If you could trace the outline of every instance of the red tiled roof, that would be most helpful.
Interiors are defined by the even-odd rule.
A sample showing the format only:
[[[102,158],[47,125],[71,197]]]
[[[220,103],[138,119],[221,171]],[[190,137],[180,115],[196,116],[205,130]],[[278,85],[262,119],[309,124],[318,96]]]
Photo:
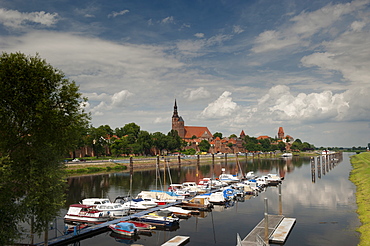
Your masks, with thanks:
[[[267,139],[271,137],[267,136],[260,136],[256,138],[258,139],[256,140],[263,139]]]
[[[202,127],[188,126],[184,126],[185,130],[185,139],[189,139],[193,137],[191,136],[196,136],[197,138],[201,138],[203,137],[208,138],[212,138],[213,136],[210,131],[209,131],[207,127]]]

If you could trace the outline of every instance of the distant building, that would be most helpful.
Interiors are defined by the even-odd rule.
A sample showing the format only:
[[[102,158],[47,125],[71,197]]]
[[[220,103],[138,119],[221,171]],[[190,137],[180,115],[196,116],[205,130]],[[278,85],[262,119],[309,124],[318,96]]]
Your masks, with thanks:
[[[210,142],[213,138],[212,134],[207,127],[189,126],[185,126],[184,121],[182,117],[178,115],[177,107],[177,103],[175,99],[174,109],[172,119],[172,130],[177,130],[178,134],[184,141],[188,142],[192,142],[198,140],[199,142],[202,140],[206,140]]]

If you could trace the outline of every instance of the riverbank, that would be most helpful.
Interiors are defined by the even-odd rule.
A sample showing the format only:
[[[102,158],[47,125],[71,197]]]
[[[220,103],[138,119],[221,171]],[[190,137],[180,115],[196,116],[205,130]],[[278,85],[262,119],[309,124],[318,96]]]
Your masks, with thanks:
[[[271,154],[268,153],[252,156],[239,155],[231,154],[226,157],[223,155],[214,155],[214,157],[207,155],[193,156],[183,157],[179,160],[178,156],[171,156],[161,157],[157,160],[157,157],[136,157],[132,158],[133,166],[134,171],[155,169],[157,162],[159,160],[159,165],[162,166],[165,164],[169,166],[180,166],[194,165],[198,163],[205,164],[215,161],[231,161],[251,159],[259,159],[280,158],[282,154]],[[129,157],[124,159],[113,160],[109,159],[93,160],[92,159],[79,162],[68,161],[65,165],[68,176],[74,176],[105,173],[116,172],[129,172],[130,161]],[[315,156],[319,154],[315,152],[303,152],[299,153],[295,153],[294,156]]]
[[[370,152],[365,152],[363,153],[351,156],[351,161],[353,168],[350,175],[350,180],[357,186],[356,193],[356,202],[358,207],[357,212],[362,225],[356,230],[361,233],[359,246],[370,245],[370,241],[368,240],[370,236],[370,182]]]

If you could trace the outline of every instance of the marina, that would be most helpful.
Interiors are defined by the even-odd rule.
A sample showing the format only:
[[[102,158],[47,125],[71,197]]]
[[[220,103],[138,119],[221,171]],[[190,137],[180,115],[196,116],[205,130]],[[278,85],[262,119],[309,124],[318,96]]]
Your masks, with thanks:
[[[322,239],[329,246],[352,246],[357,245],[358,236],[354,229],[348,231],[348,226],[353,228],[359,223],[355,210],[355,203],[347,203],[354,200],[353,195],[354,188],[347,178],[350,168],[346,153],[341,161],[333,163],[320,162],[321,173],[319,178],[317,159],[315,157],[315,182],[312,182],[312,175],[311,171],[312,163],[310,158],[304,159],[293,158],[251,161],[247,163],[240,162],[244,172],[252,170],[256,176],[263,176],[269,173],[277,173],[285,177],[282,184],[277,186],[269,186],[257,195],[249,195],[224,205],[215,205],[212,210],[199,211],[201,213],[181,220],[178,227],[165,230],[158,228],[153,230],[151,236],[141,235],[129,239],[125,239],[111,232],[106,226],[96,225],[90,227],[101,229],[92,230],[88,227],[79,231],[77,238],[70,235],[61,235],[57,232],[49,232],[49,242],[54,243],[55,238],[65,237],[69,239],[58,245],[84,245],[95,246],[106,245],[139,244],[149,246],[155,246],[163,244],[172,238],[182,235],[188,236],[190,240],[186,245],[237,245],[237,234],[241,235],[243,239],[260,223],[264,212],[263,207],[264,199],[268,198],[270,215],[283,214],[285,219],[290,218],[297,218],[290,232],[284,232],[285,237],[285,246],[301,245],[310,246],[322,245]],[[124,173],[71,178],[69,182],[71,188],[67,201],[69,205],[84,198],[93,197],[108,197],[112,198],[126,194],[130,183],[129,175]],[[173,183],[181,183],[193,180],[189,177],[196,177],[197,172],[200,176],[199,181],[203,177],[212,177],[212,173],[218,176],[222,168],[226,168],[227,173],[232,173],[239,169],[235,163],[229,161],[226,166],[223,162],[212,165],[203,165],[170,170],[173,175]],[[146,171],[142,172],[134,172],[132,193],[137,194],[144,190],[150,190],[154,188],[155,172]],[[282,220],[280,226],[275,226],[275,234],[270,235],[269,244],[278,244],[271,238],[276,238],[280,229],[284,229]],[[85,230],[91,230],[91,233],[81,233]],[[113,223],[118,221],[113,220],[104,223]],[[59,231],[64,227],[58,224]],[[280,197],[278,187],[282,189]],[[282,206],[278,205],[281,198]],[[60,212],[65,215],[66,210]],[[122,217],[130,221],[131,218]],[[136,181],[145,182],[141,184]],[[325,174],[323,171],[325,165]]]

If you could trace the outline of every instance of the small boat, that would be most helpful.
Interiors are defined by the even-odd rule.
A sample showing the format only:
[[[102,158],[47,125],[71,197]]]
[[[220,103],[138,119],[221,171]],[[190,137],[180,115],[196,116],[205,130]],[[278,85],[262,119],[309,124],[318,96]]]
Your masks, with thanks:
[[[283,157],[291,157],[294,155],[291,153],[284,153],[280,156]]]
[[[209,196],[205,196],[204,194],[202,195],[200,195],[196,196],[190,200],[189,201],[185,201],[179,204],[178,206],[184,209],[197,210],[203,211],[207,211],[211,210],[213,206],[212,203],[209,202]]]
[[[262,177],[267,181],[268,185],[277,185],[281,183],[283,179],[284,178],[282,178],[276,174],[268,174],[265,176]]]
[[[135,225],[139,232],[142,230],[151,230],[156,228],[156,227],[147,223],[141,222],[139,221],[130,220],[126,221],[120,221],[123,222],[127,222],[131,223]]]
[[[67,213],[64,217],[64,221],[67,222],[72,222],[91,223],[96,224],[108,221],[110,217],[109,213],[99,210],[94,206],[81,204],[73,204],[69,206],[69,209]]]
[[[137,235],[138,231],[136,227],[133,223],[125,222],[120,222],[116,224],[113,224],[109,225],[109,228],[116,233],[127,236],[133,236]]]
[[[192,212],[188,210],[180,208],[181,207],[170,206],[172,207],[168,207],[164,209],[160,209],[162,210],[166,210],[172,212],[172,214],[173,214],[180,218],[187,218],[191,217]]]
[[[255,179],[257,177],[253,171],[249,171],[246,175],[246,179]]]
[[[224,173],[219,176],[219,180],[227,183],[235,183],[240,181],[238,177],[237,179],[237,177],[232,175],[233,174],[226,174]]]
[[[157,203],[150,200],[146,200],[141,198],[135,199],[131,199],[128,197],[126,197],[118,196],[114,201],[115,204],[118,201],[125,208],[132,210],[144,210],[155,207],[158,205]]]
[[[173,212],[165,211],[158,211],[155,213],[150,213],[146,215],[139,217],[138,218],[139,221],[148,223],[152,225],[159,226],[167,227],[171,227],[179,224],[179,218],[173,216],[172,213]]]

